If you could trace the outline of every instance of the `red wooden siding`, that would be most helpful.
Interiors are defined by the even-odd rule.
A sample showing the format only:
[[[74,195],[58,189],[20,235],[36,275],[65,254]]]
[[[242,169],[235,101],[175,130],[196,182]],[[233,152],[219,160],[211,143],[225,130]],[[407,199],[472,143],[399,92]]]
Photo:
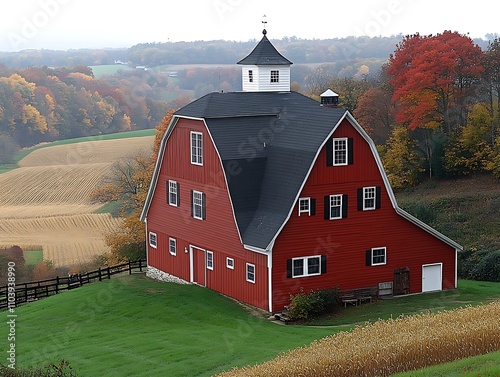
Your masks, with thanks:
[[[169,138],[157,184],[147,217],[147,230],[158,234],[158,249],[148,247],[148,261],[151,266],[190,282],[190,258],[189,247],[192,245],[214,253],[214,269],[206,271],[206,286],[227,295],[268,310],[268,286],[267,257],[244,249],[240,240],[234,218],[219,157],[203,121],[180,119]],[[190,160],[190,131],[203,132],[203,166],[191,165]],[[206,193],[206,220],[199,220],[191,217],[191,189]],[[167,205],[167,183],[169,179],[177,181],[180,186],[180,207]],[[256,264],[256,284],[246,282],[246,263]],[[169,254],[168,243],[169,236],[177,239],[177,256]],[[226,268],[226,256],[233,258],[235,262],[234,271]]]
[[[381,282],[393,281],[394,270],[404,267],[410,267],[410,293],[420,292],[422,287],[422,264],[443,263],[443,289],[454,288],[455,282],[455,250],[449,246],[397,214],[393,208],[369,146],[361,135],[345,120],[334,133],[333,137],[352,137],[354,144],[354,165],[326,167],[326,147],[322,150],[300,196],[316,198],[316,213],[313,217],[305,214],[298,215],[298,207],[296,203],[292,216],[276,240],[273,250],[273,268],[272,272],[273,292],[273,311],[278,311],[288,304],[290,295],[305,290],[335,287],[346,289],[374,286]],[[305,257],[315,255],[327,255],[327,271],[323,275],[300,278],[287,278],[287,260],[296,257]],[[336,220],[324,220],[323,197],[332,194],[348,194],[348,209],[347,218]],[[381,209],[360,212],[357,207],[357,188],[375,186],[381,187]],[[386,265],[374,266],[366,266],[366,250],[376,247],[386,247]]]

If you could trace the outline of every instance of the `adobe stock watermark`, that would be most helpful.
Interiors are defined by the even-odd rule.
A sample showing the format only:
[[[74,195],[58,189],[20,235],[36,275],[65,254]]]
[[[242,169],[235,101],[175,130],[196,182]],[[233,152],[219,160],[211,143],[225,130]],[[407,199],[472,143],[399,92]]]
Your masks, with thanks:
[[[18,30],[13,32],[9,32],[7,36],[12,48],[15,50],[19,50],[31,40],[39,34],[40,30],[45,28],[49,25],[50,21],[58,15],[62,6],[67,4],[72,0],[38,0],[38,7],[31,15],[20,17]]]
[[[17,314],[15,314],[16,306],[16,266],[14,261],[9,261],[7,269],[7,298],[8,302],[7,319],[7,324],[9,329],[7,337],[7,344],[8,348],[7,353],[7,367],[14,370],[16,365],[16,324]]]
[[[403,10],[403,6],[400,0],[389,0],[385,8],[377,10],[372,10],[370,13],[370,20],[365,24],[363,28],[355,27],[356,35],[380,35],[384,29],[389,26],[393,19],[395,15],[400,14]]]
[[[213,9],[214,9],[218,16],[220,20],[224,20],[225,14],[229,12],[233,12],[237,7],[243,3],[243,0],[214,0],[212,4]]]

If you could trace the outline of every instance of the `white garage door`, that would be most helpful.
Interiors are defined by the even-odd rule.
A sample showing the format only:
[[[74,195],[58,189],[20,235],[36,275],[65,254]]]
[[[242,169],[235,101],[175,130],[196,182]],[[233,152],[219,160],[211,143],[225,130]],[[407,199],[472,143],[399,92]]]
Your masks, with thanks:
[[[442,262],[437,264],[425,265],[422,266],[422,292],[426,292],[433,291],[442,290]]]

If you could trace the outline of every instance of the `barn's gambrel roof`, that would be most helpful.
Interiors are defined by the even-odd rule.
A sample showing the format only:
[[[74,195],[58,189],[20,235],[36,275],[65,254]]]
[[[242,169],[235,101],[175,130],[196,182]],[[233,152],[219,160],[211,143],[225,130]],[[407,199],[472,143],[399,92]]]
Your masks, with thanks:
[[[346,118],[369,144],[393,206],[397,213],[456,249],[462,249],[460,245],[399,208],[373,142],[348,111],[338,108],[322,107],[314,100],[295,92],[234,92],[230,93],[211,93],[191,103],[176,112],[164,136],[147,199],[140,219],[145,220],[151,202],[168,138],[180,118],[198,119],[204,122],[219,154],[224,171],[235,219],[242,243],[249,249],[263,252],[271,249],[275,239],[292,214],[293,208],[322,148],[342,121]]]

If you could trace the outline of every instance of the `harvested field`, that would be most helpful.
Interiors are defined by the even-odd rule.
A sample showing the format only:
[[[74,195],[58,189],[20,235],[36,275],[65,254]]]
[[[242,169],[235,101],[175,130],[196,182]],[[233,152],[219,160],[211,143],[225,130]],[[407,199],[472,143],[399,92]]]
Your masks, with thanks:
[[[133,138],[86,142],[42,148],[33,152],[20,161],[19,168],[0,175],[0,247],[20,246],[38,244],[42,246],[45,260],[52,260],[56,266],[75,265],[89,261],[95,256],[109,251],[104,241],[104,236],[118,227],[121,221],[108,214],[95,214],[101,205],[91,204],[88,199],[90,192],[99,185],[100,181],[110,170],[113,163],[121,159],[141,153],[147,155],[151,153],[153,136]]]

